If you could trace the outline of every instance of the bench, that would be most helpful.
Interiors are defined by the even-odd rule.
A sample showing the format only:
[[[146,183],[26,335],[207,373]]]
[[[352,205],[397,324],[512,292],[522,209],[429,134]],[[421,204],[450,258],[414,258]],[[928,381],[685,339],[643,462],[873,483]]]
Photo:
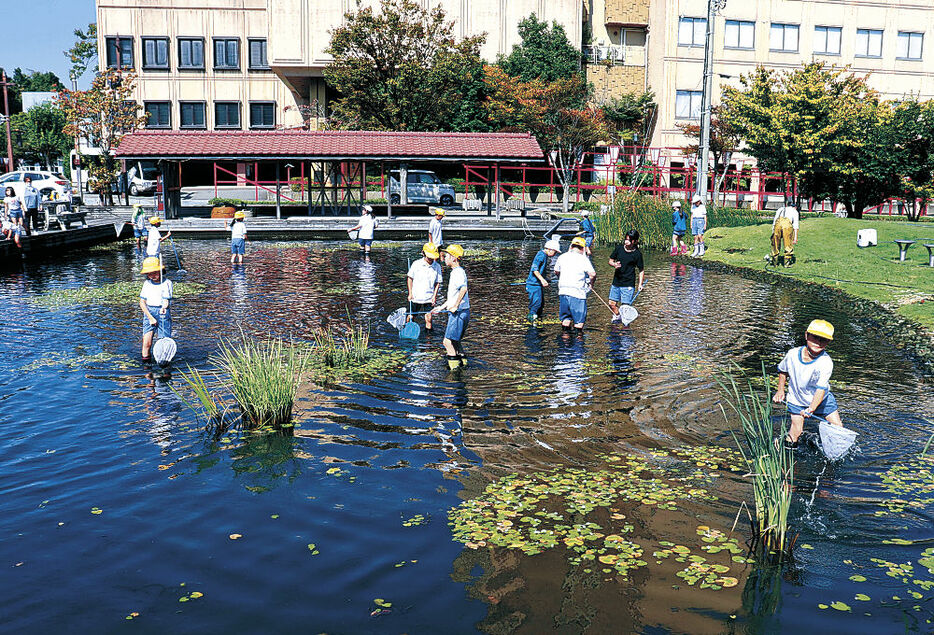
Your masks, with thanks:
[[[893,242],[897,244],[899,248],[899,261],[905,261],[908,248],[917,241],[911,240],[904,240],[894,240]]]
[[[923,246],[926,247],[929,255],[929,267],[934,267],[934,243],[923,243]]]

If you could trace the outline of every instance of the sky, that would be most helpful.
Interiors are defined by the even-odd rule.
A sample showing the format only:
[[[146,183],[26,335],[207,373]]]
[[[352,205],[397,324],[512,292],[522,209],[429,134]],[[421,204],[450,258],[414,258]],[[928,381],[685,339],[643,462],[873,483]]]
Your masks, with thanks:
[[[69,76],[70,63],[62,52],[73,46],[75,39],[73,33],[75,28],[85,29],[89,23],[96,21],[95,0],[0,0],[0,12],[3,16],[3,33],[0,39],[0,65],[10,73],[18,66],[25,72],[33,70],[54,72],[66,87],[70,87]],[[92,74],[89,70],[79,82],[79,88],[89,88]]]

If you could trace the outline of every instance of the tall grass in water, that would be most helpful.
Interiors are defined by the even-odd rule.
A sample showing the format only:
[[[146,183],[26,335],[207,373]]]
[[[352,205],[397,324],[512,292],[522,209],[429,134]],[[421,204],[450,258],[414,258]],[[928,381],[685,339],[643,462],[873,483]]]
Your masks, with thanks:
[[[794,548],[794,538],[789,534],[788,515],[791,501],[794,469],[793,451],[784,449],[782,442],[785,430],[779,430],[778,443],[772,421],[772,402],[768,393],[760,393],[754,386],[752,381],[740,372],[740,383],[745,379],[745,388],[739,386],[735,373],[725,372],[718,381],[727,403],[740,419],[744,441],[736,440],[752,477],[755,503],[755,515],[753,519],[754,539],[768,557],[780,560]],[[770,383],[764,365],[762,371],[765,387]]]
[[[350,324],[344,336],[338,338],[330,328],[317,330],[313,336],[312,362],[320,364],[328,368],[344,369],[364,364],[368,359],[370,338],[368,328],[361,324],[356,324],[348,318]]]
[[[627,232],[632,229],[638,230],[641,237],[640,241],[643,246],[658,249],[666,249],[670,246],[673,228],[671,221],[672,216],[671,199],[656,198],[635,192],[629,192],[616,197],[615,206],[605,213],[599,213],[594,216],[596,223],[596,239],[598,243],[610,245],[622,243]],[[717,207],[710,205],[708,209],[708,230],[719,227],[755,225],[762,221],[758,211],[748,209]],[[681,203],[690,223],[690,200]]]

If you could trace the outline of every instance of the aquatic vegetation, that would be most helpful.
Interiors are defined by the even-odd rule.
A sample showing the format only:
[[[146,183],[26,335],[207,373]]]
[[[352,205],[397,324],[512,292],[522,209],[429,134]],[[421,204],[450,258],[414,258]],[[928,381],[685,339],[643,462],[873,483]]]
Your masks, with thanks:
[[[369,329],[362,323],[355,323],[348,314],[348,326],[341,328],[342,335],[338,335],[331,327],[317,330],[313,335],[313,341],[310,346],[302,347],[302,354],[307,358],[307,372],[311,380],[320,383],[347,380],[367,379],[395,372],[405,364],[407,355],[404,351],[371,347]]]
[[[922,509],[934,504],[934,456],[923,454],[913,459],[893,465],[881,477],[883,491],[894,496],[884,499],[878,504],[885,509],[876,511],[874,515],[900,514],[909,509]]]
[[[320,290],[327,295],[351,295],[356,293],[356,286],[350,283],[345,283],[343,284],[333,284],[325,286]]]
[[[535,555],[563,545],[569,551],[568,560],[572,565],[593,566],[604,565],[603,572],[616,574],[626,579],[633,569],[649,566],[645,556],[646,546],[623,536],[633,533],[634,527],[620,507],[624,505],[672,510],[677,510],[682,500],[716,500],[706,489],[694,486],[690,479],[675,481],[663,477],[669,471],[652,467],[648,461],[614,454],[600,456],[607,464],[604,469],[563,468],[525,475],[512,474],[488,485],[481,496],[462,503],[448,513],[454,539],[471,549],[495,547],[517,550],[527,555]],[[731,569],[726,563],[707,563],[706,558],[691,554],[688,547],[662,541],[653,553],[657,564],[671,555],[675,561],[706,565],[685,573],[690,584],[699,581],[702,588],[718,589],[735,586],[739,580],[723,575]],[[697,532],[704,544],[700,548],[710,554],[729,553],[734,563],[748,560],[736,555],[742,552],[735,538],[702,525]]]
[[[515,315],[491,314],[479,315],[476,319],[495,326],[518,327],[527,328],[530,324],[525,315],[519,316]],[[535,322],[536,326],[544,326],[559,325],[561,321],[554,317],[543,317]]]
[[[96,287],[85,287],[61,289],[55,289],[33,298],[34,302],[47,307],[58,307],[71,305],[98,304],[138,303],[142,280],[138,281],[125,281],[106,284]],[[197,295],[205,291],[206,286],[200,283],[175,281],[173,285],[173,293],[176,298]]]
[[[51,352],[45,354],[21,368],[22,371],[33,371],[43,368],[59,368],[73,370],[80,368],[115,368],[121,370],[127,370],[137,365],[124,356],[102,351],[94,354],[87,354],[80,350],[76,350],[73,354],[61,352]]]
[[[789,536],[788,516],[792,494],[794,463],[793,451],[785,450],[781,441],[776,442],[772,419],[772,402],[768,393],[761,394],[752,383],[747,381],[745,389],[740,389],[733,374],[724,373],[718,381],[728,405],[740,418],[745,444],[737,442],[753,481],[755,508],[753,523],[754,538],[767,554],[773,555],[780,561],[786,552],[791,553],[795,540]],[[764,364],[762,370],[763,381],[768,385]],[[785,435],[783,430],[779,440]]]

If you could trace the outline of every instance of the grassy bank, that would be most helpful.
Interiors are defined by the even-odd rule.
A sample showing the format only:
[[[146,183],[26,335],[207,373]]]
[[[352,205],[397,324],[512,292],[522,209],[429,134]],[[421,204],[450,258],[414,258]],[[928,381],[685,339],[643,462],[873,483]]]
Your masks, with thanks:
[[[926,224],[872,220],[855,220],[830,217],[802,220],[795,252],[797,263],[791,268],[770,267],[763,259],[770,251],[771,224],[741,227],[715,227],[706,233],[707,252],[704,258],[733,266],[771,273],[837,289],[855,297],[872,301],[934,332],[934,268],[928,267],[927,251],[921,243],[934,243],[934,228]],[[862,249],[856,246],[857,229],[874,228],[878,231],[879,246]],[[919,242],[909,249],[908,260],[900,263],[894,239],[911,239]]]

